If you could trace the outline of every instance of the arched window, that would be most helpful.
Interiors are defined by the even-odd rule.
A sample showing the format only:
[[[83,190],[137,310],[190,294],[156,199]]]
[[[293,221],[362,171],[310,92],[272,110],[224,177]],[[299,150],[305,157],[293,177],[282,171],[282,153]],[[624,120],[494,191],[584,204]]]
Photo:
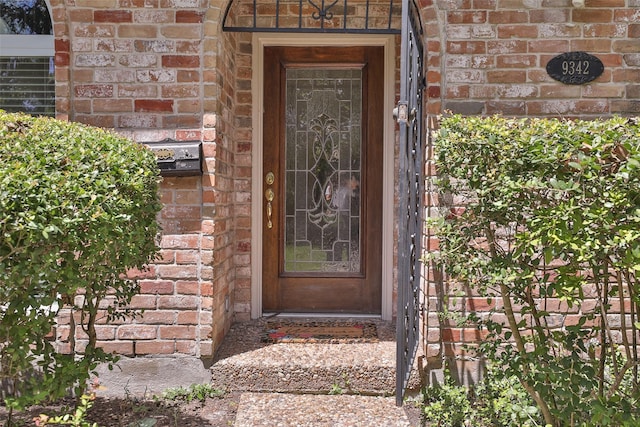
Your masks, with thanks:
[[[55,116],[54,42],[51,16],[45,0],[0,0],[0,109],[11,112],[24,112],[35,115]]]

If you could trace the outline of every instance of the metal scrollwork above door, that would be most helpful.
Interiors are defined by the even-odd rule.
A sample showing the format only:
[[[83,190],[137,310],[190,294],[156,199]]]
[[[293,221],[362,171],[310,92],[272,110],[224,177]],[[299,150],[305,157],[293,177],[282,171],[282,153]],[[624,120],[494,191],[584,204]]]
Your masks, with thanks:
[[[377,33],[390,34],[397,34],[401,32],[402,19],[401,15],[402,9],[401,0],[230,0],[224,16],[223,27],[224,31],[267,32]]]

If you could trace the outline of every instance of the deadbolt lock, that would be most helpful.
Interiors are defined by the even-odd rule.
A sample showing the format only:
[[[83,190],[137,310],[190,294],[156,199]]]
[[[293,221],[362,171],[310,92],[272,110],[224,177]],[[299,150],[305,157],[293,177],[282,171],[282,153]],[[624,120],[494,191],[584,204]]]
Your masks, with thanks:
[[[271,185],[274,183],[275,179],[273,172],[269,172],[266,174],[265,181],[267,185]]]

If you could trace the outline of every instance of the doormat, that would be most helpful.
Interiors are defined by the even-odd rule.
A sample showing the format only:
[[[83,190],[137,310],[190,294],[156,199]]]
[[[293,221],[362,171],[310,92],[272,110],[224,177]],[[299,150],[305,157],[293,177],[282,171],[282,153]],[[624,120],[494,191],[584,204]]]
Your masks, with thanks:
[[[371,322],[343,321],[322,322],[310,321],[298,321],[274,320],[266,323],[262,341],[272,343],[367,343],[378,342],[377,329],[375,323]]]

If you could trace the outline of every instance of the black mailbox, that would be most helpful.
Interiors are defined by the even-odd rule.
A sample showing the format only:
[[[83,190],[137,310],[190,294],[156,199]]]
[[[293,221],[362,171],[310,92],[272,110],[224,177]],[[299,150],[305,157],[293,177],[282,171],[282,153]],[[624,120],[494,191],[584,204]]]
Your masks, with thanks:
[[[168,138],[157,142],[149,142],[145,143],[152,151],[156,156],[161,175],[166,176],[185,176],[198,175],[202,174],[201,163],[201,141],[178,141]]]

